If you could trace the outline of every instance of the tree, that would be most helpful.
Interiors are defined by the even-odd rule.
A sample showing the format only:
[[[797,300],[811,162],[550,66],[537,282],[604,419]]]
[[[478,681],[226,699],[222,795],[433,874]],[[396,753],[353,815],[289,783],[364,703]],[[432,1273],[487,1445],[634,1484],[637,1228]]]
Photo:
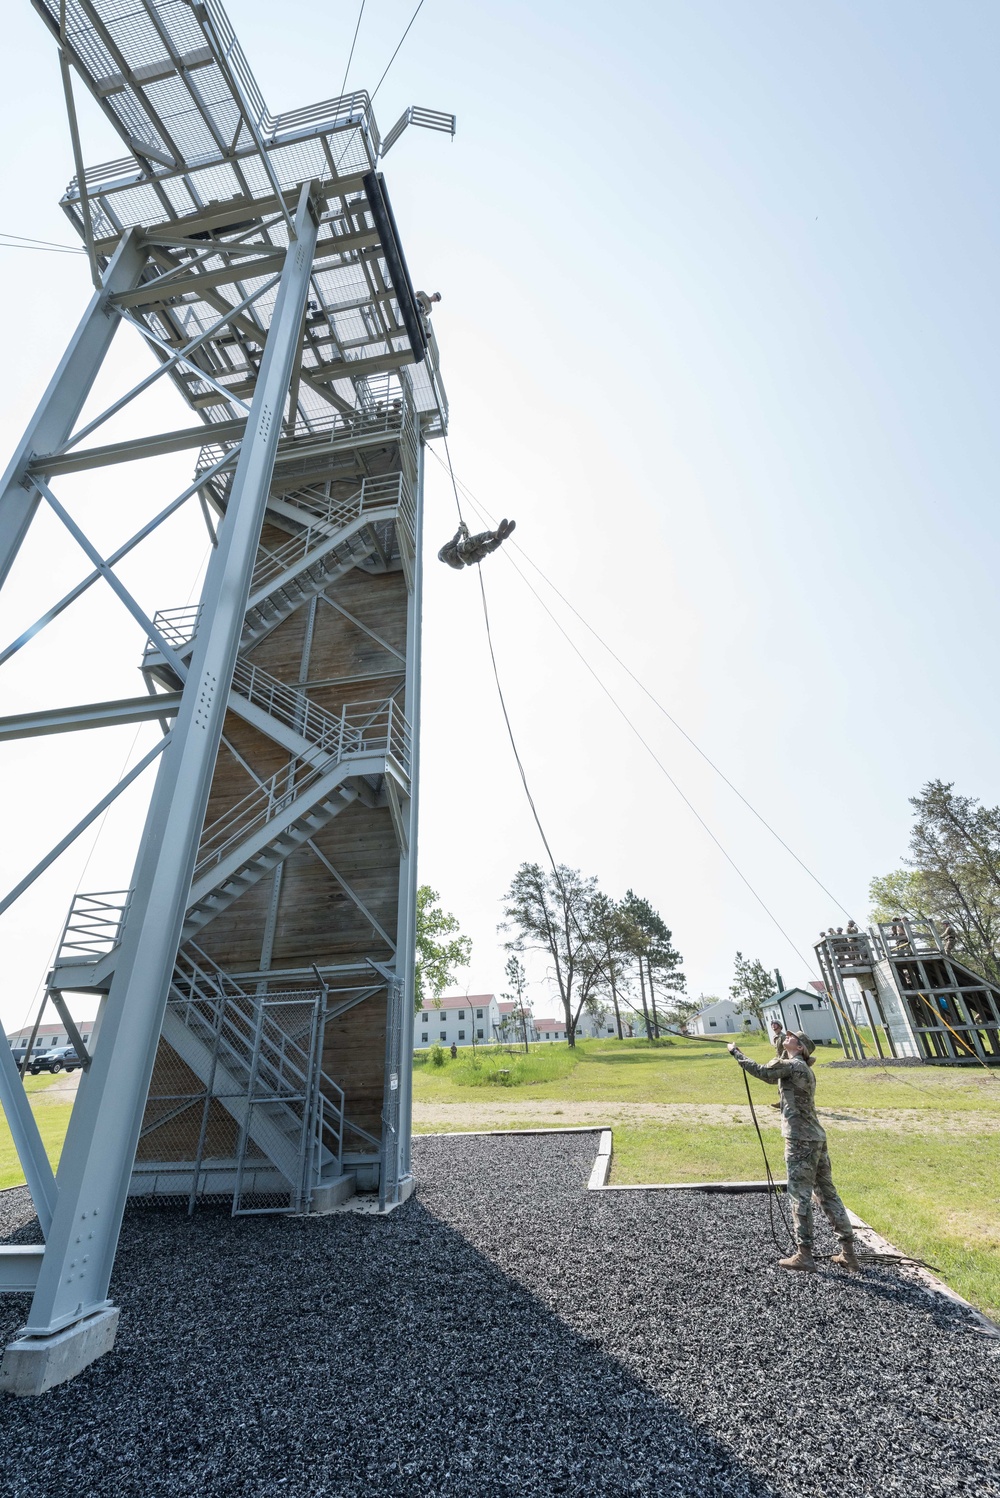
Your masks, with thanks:
[[[773,977],[758,959],[748,960],[738,950],[735,959],[735,975],[729,992],[738,1013],[750,1013],[764,1028],[763,1004],[773,997],[775,990]]]
[[[675,998],[668,1009],[666,1017],[669,1023],[677,1029],[684,1030],[691,1019],[707,1006],[715,1001],[714,997],[702,995],[697,1000],[688,998],[680,997]]]
[[[505,897],[504,918],[499,928],[510,933],[505,945],[509,952],[541,951],[550,959],[550,975],[555,979],[565,1018],[568,1046],[575,1047],[575,1029],[582,1007],[599,982],[602,970],[596,943],[591,941],[591,906],[597,891],[595,879],[562,865],[556,872],[544,872],[538,864],[522,863]]]
[[[909,799],[915,813],[906,868],[871,881],[872,919],[885,922],[900,914],[922,921],[949,922],[956,934],[956,952],[993,981],[1000,981],[1000,960],[996,954],[1000,941],[1000,807],[984,807],[977,799],[954,794],[953,784],[937,780],[926,783],[918,796]]]
[[[630,888],[620,906],[623,929],[623,949],[631,955],[637,964],[640,992],[647,1035],[655,1038],[659,1036],[660,1025],[656,1005],[655,977],[661,988],[669,992],[680,993],[686,989],[686,977],[681,969],[682,955],[672,946],[672,933],[659,914],[646,899],[637,896]],[[647,1006],[647,984],[650,1002]]]
[[[627,944],[627,924],[618,905],[602,892],[597,892],[591,904],[591,932],[594,945],[601,955],[602,978],[610,995],[614,1012],[618,1039],[623,1039],[619,999],[626,982],[626,966],[629,955]]]
[[[512,952],[506,964],[505,972],[512,991],[503,995],[504,1001],[513,1003],[514,1007],[510,1014],[500,1023],[506,1040],[508,1030],[516,1036],[519,1032],[523,1042],[525,1053],[529,1051],[527,1032],[529,1016],[524,997],[527,985],[526,973],[523,964],[516,954]]]
[[[469,965],[472,949],[471,939],[461,933],[458,921],[452,914],[444,912],[437,903],[440,897],[429,885],[421,885],[417,892],[415,943],[416,949],[416,966],[414,1001],[417,1010],[430,1003],[438,1005],[445,988],[456,980],[456,969]]]

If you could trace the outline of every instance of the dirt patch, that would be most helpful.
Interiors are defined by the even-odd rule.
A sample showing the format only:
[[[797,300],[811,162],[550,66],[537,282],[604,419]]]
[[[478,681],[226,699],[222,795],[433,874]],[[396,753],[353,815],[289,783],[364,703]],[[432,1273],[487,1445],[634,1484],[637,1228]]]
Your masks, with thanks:
[[[78,1069],[71,1072],[57,1074],[56,1080],[48,1086],[30,1094],[32,1107],[43,1107],[49,1104],[74,1102],[83,1072]]]
[[[751,1111],[746,1105],[560,1102],[558,1107],[537,1098],[469,1103],[414,1102],[413,1125],[419,1132],[498,1130],[533,1126],[556,1127],[646,1127],[652,1125],[737,1125],[743,1127],[751,1125]],[[824,1127],[831,1132],[879,1129],[896,1133],[1000,1135],[1000,1116],[971,1112],[952,1115],[921,1110],[898,1109],[821,1108],[817,1110]],[[779,1129],[778,1110],[766,1104],[756,1110],[762,1128]]]

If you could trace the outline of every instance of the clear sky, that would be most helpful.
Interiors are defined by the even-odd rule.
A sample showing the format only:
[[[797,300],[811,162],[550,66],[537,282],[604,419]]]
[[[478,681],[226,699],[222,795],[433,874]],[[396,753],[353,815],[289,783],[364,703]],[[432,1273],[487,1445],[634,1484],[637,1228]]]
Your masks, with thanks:
[[[517,517],[517,539],[858,920],[866,916],[868,879],[897,865],[907,842],[910,794],[936,775],[996,803],[997,431],[1000,104],[995,89],[1000,13],[991,2],[774,4],[726,0],[618,4],[427,0],[375,103],[383,131],[410,102],[457,113],[457,140],[409,130],[384,165],[415,282],[444,296],[434,315],[452,407],[451,449],[459,476],[493,513]],[[694,994],[725,992],[737,947],[798,982],[810,975],[508,565],[499,555],[484,568],[501,671],[524,762],[557,858],[597,875],[611,894],[644,893],[672,925]],[[476,942],[469,991],[503,988],[499,900],[519,861],[542,856],[506,741],[487,658],[476,581],[433,560],[456,519],[445,474],[429,460],[421,869]],[[70,242],[56,201],[72,171],[53,44],[26,0],[7,6],[1,94],[5,231]],[[818,927],[845,919],[555,601],[551,603],[664,763],[806,956]],[[3,748],[7,832],[0,853],[5,890],[119,773],[134,733],[116,730]],[[8,293],[0,387],[0,446],[10,451],[88,295],[83,259],[0,248]],[[338,94],[358,6],[299,0],[230,0],[230,13],[272,110]],[[0,672],[0,712],[137,692],[139,637],[113,601],[97,601]],[[0,929],[5,951],[4,1020],[21,1023],[86,861],[83,889],[125,885],[140,793],[112,814],[92,855],[86,838]],[[158,469],[65,490],[110,545],[190,476],[183,454]],[[129,574],[150,610],[185,602],[205,553],[194,514]],[[81,571],[69,544],[41,529],[0,607],[3,636]],[[410,0],[368,0],[348,84],[373,88],[413,8]],[[94,109],[83,109],[88,161],[122,154]],[[123,340],[107,385],[148,370],[145,353]],[[185,418],[166,393],[147,409]],[[539,979],[534,1004],[552,1007]]]

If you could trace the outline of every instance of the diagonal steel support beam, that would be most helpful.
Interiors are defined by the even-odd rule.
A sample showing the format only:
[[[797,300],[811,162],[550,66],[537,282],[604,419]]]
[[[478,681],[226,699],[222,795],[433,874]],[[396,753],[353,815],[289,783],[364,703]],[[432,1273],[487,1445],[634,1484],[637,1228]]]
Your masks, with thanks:
[[[169,356],[165,361],[84,427],[74,433],[51,455],[56,456],[74,447],[178,364],[188,364],[200,378],[245,410],[249,410],[248,403],[228,392],[224,386],[190,360],[190,355],[228,324],[229,317],[224,315],[179,350],[174,350],[142,323],[125,313],[120,313],[121,320],[128,323],[158,350]],[[241,303],[232,309],[233,315],[241,312],[261,295],[276,284],[280,277],[274,275],[262,286],[245,297]]]
[[[201,604],[201,622],[179,712],[155,786],[134,874],[133,889],[102,1019],[101,1040],[72,1115],[60,1165],[59,1194],[26,1334],[48,1338],[71,1326],[82,1338],[87,1317],[108,1307],[106,1300],[139,1132],[191,886],[191,881],[238,651],[252,572],[280,435],[283,409],[299,347],[298,336],[318,230],[308,185],[300,195],[295,223],[297,241],[288,254],[264,351],[254,402],[217,547],[210,557]],[[74,1241],[82,1222],[94,1238],[86,1263],[80,1263]]]
[[[0,586],[4,581],[34,517],[39,499],[38,492],[24,479],[33,459],[61,445],[75,426],[120,322],[107,300],[109,294],[132,287],[138,282],[146,260],[135,231],[124,237],[105,274],[103,288],[96,292],[0,483]],[[43,464],[37,471],[44,477],[48,472]]]
[[[56,1184],[34,1115],[9,1044],[4,1036],[0,1036],[0,1100],[37,1214],[43,1237],[47,1237],[56,1201]]]
[[[24,892],[112,803],[153,761],[169,743],[169,736],[164,736],[116,785],[109,793],[98,802],[0,902],[0,916],[4,913]]]
[[[36,477],[33,482],[55,513],[150,639],[154,640],[162,654],[182,681],[186,678],[187,668],[159,630],[111,568],[107,564],[79,526],[68,513],[42,479]]]
[[[182,506],[194,493],[199,492],[213,476],[235,463],[239,449],[238,444],[208,469],[198,474],[194,482],[105,560],[106,567],[112,568]],[[92,572],[59,600],[4,650],[0,652],[0,665],[16,653],[104,575],[102,570],[97,569]]]

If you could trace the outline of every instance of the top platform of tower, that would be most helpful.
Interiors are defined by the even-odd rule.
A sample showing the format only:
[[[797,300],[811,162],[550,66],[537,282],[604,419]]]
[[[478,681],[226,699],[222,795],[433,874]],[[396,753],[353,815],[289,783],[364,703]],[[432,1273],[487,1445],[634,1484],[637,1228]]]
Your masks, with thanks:
[[[208,332],[198,351],[212,382],[200,380],[190,364],[178,385],[210,429],[239,419],[256,377],[257,343],[266,335],[277,286],[258,296],[245,316],[211,334],[222,314],[280,271],[300,187],[311,182],[321,222],[296,397],[295,437],[330,436],[364,416],[391,410],[405,392],[428,437],[447,429],[447,406],[433,333],[418,307],[377,163],[409,121],[453,134],[453,116],[413,107],[384,139],[379,136],[368,93],[360,91],[272,117],[220,0],[64,0],[31,0],[131,154],[85,172],[85,195],[74,177],[61,203],[82,238],[89,209],[95,253],[105,263],[130,230],[157,247],[160,275],[115,300],[161,339],[167,354]]]

